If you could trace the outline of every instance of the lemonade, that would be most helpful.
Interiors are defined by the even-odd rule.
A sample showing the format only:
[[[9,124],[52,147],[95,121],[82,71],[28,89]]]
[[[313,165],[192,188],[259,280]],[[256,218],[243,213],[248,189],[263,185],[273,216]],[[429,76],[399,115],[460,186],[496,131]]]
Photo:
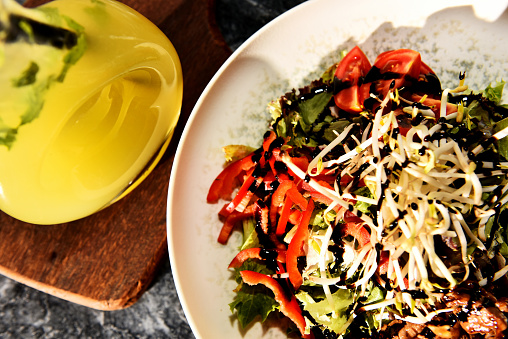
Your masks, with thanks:
[[[38,36],[36,24],[5,34],[3,38],[5,42],[0,54],[0,209],[13,217],[35,224],[51,224],[71,221],[90,215],[122,197],[136,186],[153,168],[166,148],[178,119],[182,98],[182,80],[181,67],[175,50],[164,34],[144,17],[122,4],[108,0],[56,0],[33,10],[23,9],[21,14],[64,28],[56,31],[57,38],[47,37],[47,28]],[[1,23],[14,21],[4,17],[0,23],[0,35],[2,28]],[[31,24],[32,20],[20,20]],[[17,32],[17,38],[11,38]]]

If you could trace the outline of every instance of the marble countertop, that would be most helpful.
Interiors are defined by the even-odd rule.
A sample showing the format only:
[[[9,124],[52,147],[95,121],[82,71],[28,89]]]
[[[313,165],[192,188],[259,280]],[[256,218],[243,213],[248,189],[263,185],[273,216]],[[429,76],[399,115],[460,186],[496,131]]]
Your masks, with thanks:
[[[151,286],[133,306],[123,310],[106,312],[91,309],[56,298],[20,284],[0,275],[0,338],[114,338],[194,338],[178,299],[168,259],[164,264]],[[217,22],[227,43],[233,50],[260,28],[278,15],[305,1],[303,0],[215,0]]]

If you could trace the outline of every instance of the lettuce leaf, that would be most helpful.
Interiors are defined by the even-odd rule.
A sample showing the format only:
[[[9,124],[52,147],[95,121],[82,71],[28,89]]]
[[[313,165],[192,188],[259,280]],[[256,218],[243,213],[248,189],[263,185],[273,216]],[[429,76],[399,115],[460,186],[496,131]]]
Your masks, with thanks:
[[[313,97],[304,101],[300,102],[298,106],[302,119],[300,122],[304,128],[302,129],[306,130],[315,122],[318,117],[324,110],[328,104],[332,96],[332,93],[324,92],[312,96]]]
[[[240,251],[250,248],[259,247],[259,240],[258,235],[255,229],[255,223],[254,218],[250,218],[245,220],[242,222],[243,233],[243,237],[242,246],[240,247]]]
[[[497,143],[498,153],[507,160],[508,160],[508,138],[504,138],[497,141]],[[508,127],[508,118],[506,118],[496,123],[496,124],[494,128],[494,133],[499,131],[507,127]]]
[[[359,201],[358,200],[355,204],[355,208],[362,212],[366,214],[370,214],[370,210],[369,209],[371,205],[370,203]],[[358,189],[354,192],[355,195],[362,196],[368,198],[375,198],[368,187],[366,186],[365,186]]]
[[[296,294],[297,299],[303,304],[303,309],[309,313],[312,318],[316,321],[316,323],[337,333],[341,332],[342,328],[347,322],[350,315],[348,311],[349,307],[354,303],[353,291],[348,289],[340,289],[332,294],[333,306],[325,299],[317,301],[308,293],[302,290]]]
[[[230,309],[233,313],[236,311],[237,318],[241,327],[244,328],[259,317],[264,322],[271,313],[279,308],[278,302],[274,299],[273,294],[269,289],[262,285],[251,286],[243,283],[240,274],[241,271],[248,270],[266,274],[272,274],[274,273],[264,265],[260,264],[253,260],[248,260],[239,268],[235,269],[235,278],[239,285],[234,300],[229,304]]]
[[[278,308],[278,304],[274,299],[274,298],[266,294],[260,293],[245,292],[241,289],[237,294],[234,300],[230,305],[231,312],[237,311],[237,318],[242,328],[245,328],[259,316],[264,323],[270,313]]]
[[[500,81],[502,82],[497,82],[493,87],[491,83],[488,85],[484,92],[485,97],[488,99],[492,101],[497,105],[499,105],[501,101],[502,97],[503,89],[504,89],[505,81]]]
[[[254,148],[249,146],[243,145],[227,145],[222,148],[225,158],[227,162],[233,162],[243,158],[254,151],[256,149]]]

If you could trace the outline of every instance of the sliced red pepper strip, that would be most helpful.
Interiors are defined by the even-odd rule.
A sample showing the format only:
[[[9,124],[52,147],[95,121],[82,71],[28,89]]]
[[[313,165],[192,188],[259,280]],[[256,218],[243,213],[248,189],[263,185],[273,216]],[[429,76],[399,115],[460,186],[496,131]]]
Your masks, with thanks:
[[[274,297],[280,306],[280,311],[296,325],[300,332],[303,338],[309,338],[309,335],[305,334],[306,323],[301,311],[300,307],[295,297],[293,295],[290,300],[287,298],[283,289],[276,280],[264,274],[252,271],[242,271],[240,273],[244,282],[249,285],[254,285],[261,284],[269,288],[274,293]]]
[[[273,162],[277,161],[281,161],[281,159],[280,155],[281,149],[279,147],[272,149],[272,156]],[[270,164],[273,165],[273,163]]]
[[[270,216],[270,220],[273,225],[281,223],[277,223],[277,215],[279,208],[285,205],[288,198],[294,203],[302,210],[305,210],[307,206],[307,200],[303,196],[298,190],[295,183],[289,180],[283,180],[279,185],[275,192],[273,193],[271,201]],[[291,208],[291,206],[285,208]],[[288,210],[285,212],[289,212]],[[285,229],[285,223],[284,226]]]
[[[346,210],[344,214],[343,219],[345,223],[361,223],[364,221],[352,212],[348,210]]]
[[[257,180],[256,187],[259,185],[263,178],[256,178],[252,175],[255,169],[255,168],[249,170],[247,177],[244,181],[234,198],[229,204],[225,211],[230,213],[235,209],[241,212],[245,209],[246,205],[250,200],[254,193],[250,188],[253,183]]]
[[[328,205],[332,204],[333,200],[325,195],[317,191],[308,183],[304,181],[301,184],[303,190],[308,191],[311,196],[314,200],[325,204]],[[324,187],[331,189],[333,189],[332,186],[328,183],[324,181],[318,181],[319,184]]]
[[[378,265],[378,270],[379,274],[386,274],[388,270],[390,256],[388,251],[381,251]]]
[[[253,152],[247,156],[230,164],[225,168],[222,171],[215,179],[210,187],[207,197],[207,202],[212,203],[216,203],[220,199],[231,199],[231,195],[237,184],[242,172],[250,170],[251,168],[255,166],[255,162],[252,160]]]
[[[308,168],[309,162],[309,160],[304,156],[300,157],[293,157],[291,158],[291,162],[297,166],[300,169],[305,172]],[[294,177],[296,177],[296,175],[290,170],[287,171]]]
[[[296,209],[297,210],[292,210],[289,216],[289,222],[293,224],[293,225],[297,225],[300,221],[302,216],[302,212],[301,211]]]
[[[283,205],[280,217],[277,224],[276,233],[277,236],[280,236],[284,234],[286,230],[287,223],[289,219],[290,214],[293,203],[291,199],[292,198],[287,197]]]
[[[431,98],[427,98],[421,103],[424,105],[430,107],[433,112],[434,112],[436,116],[435,117],[436,120],[440,118],[441,100]],[[452,104],[447,102],[446,107],[446,115],[447,115],[451,114],[458,111],[457,105]],[[414,93],[411,97],[411,101],[412,100],[419,103],[422,98],[422,96],[415,94]]]
[[[362,223],[358,223],[351,222],[341,225],[342,229],[344,235],[350,235],[354,237],[358,242],[360,246],[364,246],[366,243],[370,242],[371,236],[367,229],[364,227]]]
[[[264,233],[268,235],[270,232],[269,210],[269,209],[262,201],[258,201],[255,203],[256,213],[256,221],[260,226],[263,232]]]
[[[275,133],[276,132],[270,131],[268,135],[265,135],[263,142],[263,148],[264,152],[269,152],[270,150],[270,146],[271,144],[277,137]],[[263,154],[262,158],[264,158],[265,155]],[[267,160],[266,158],[265,160]]]
[[[263,178],[259,177],[261,178],[256,178],[256,179],[247,192],[235,209],[240,212],[244,210],[249,204],[249,203],[254,195],[255,191],[254,192],[253,187],[254,185],[256,189],[263,182]]]
[[[316,201],[327,205],[331,205],[333,202],[333,200],[326,196],[314,190],[309,192],[312,198]]]
[[[336,175],[320,174],[312,176],[313,179],[317,181],[320,181],[328,183],[330,186],[334,185],[335,180],[337,179]],[[348,179],[352,177],[348,176],[345,176],[343,179],[341,176],[341,184],[343,184],[343,180],[344,181]],[[352,179],[348,180],[351,181]]]
[[[266,188],[269,189],[270,185],[273,182],[277,180],[272,172],[267,172],[265,176],[263,178],[263,183],[264,183]]]
[[[288,247],[287,254],[286,262],[286,266],[289,276],[289,278],[295,290],[299,288],[303,282],[302,276],[298,268],[298,257],[303,255],[303,249],[304,245],[307,241],[309,236],[309,232],[308,227],[312,214],[314,207],[314,203],[312,199],[307,203],[307,209],[303,213],[302,217],[298,225],[297,231],[295,233]]]
[[[220,216],[218,217],[226,218],[231,213],[227,212],[227,208],[229,204],[230,203],[225,203],[221,209],[218,214]]]
[[[260,226],[261,230],[264,234],[268,236],[268,238],[273,244],[277,248],[282,249],[286,248],[285,244],[281,243],[274,232],[273,232],[269,217],[269,207],[265,205],[263,201],[258,200],[254,205],[255,207],[255,212],[256,224]],[[259,232],[258,235],[259,237]]]
[[[221,229],[220,233],[218,237],[218,242],[222,244],[226,244],[232,232],[234,227],[238,222],[246,219],[253,216],[255,209],[255,205],[248,206],[243,212],[234,211],[228,215]]]
[[[294,186],[293,181],[287,180],[282,180],[279,185],[275,191],[272,195],[271,199],[270,216],[270,220],[275,226],[278,209],[284,204],[284,200],[286,193],[290,188]]]
[[[268,250],[260,248],[251,248],[240,251],[231,262],[228,268],[237,268],[241,266],[247,259],[255,259],[266,260],[268,256],[271,260],[272,256],[277,262],[281,263],[285,263],[286,257],[286,251],[278,249],[268,249]]]
[[[285,140],[281,138],[277,138],[274,132],[271,132],[269,137],[264,140],[263,147],[265,151],[265,161],[267,161],[270,166],[271,171],[269,172],[275,177],[281,180],[286,180],[290,179],[288,174],[283,171],[279,171],[276,166],[276,162],[281,160],[280,154],[281,152],[281,147],[285,144]]]
[[[306,209],[308,204],[307,199],[305,199],[295,186],[293,186],[287,191],[287,195],[301,210],[305,210]]]
[[[276,148],[271,151],[272,155],[269,160],[269,163],[272,170],[271,173],[275,176],[280,180],[288,180],[290,179],[287,173],[281,172],[282,171],[277,171],[275,163],[277,162],[275,161],[281,161],[280,154],[281,151],[280,148]]]

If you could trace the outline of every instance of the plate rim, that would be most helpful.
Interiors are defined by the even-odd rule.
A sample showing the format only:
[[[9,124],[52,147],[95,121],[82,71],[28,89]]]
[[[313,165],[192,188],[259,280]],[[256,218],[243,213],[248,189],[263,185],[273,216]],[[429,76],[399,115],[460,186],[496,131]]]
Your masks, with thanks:
[[[173,279],[179,300],[187,320],[195,336],[200,338],[203,334],[199,332],[195,317],[192,316],[187,300],[184,294],[181,282],[178,275],[174,249],[171,245],[174,241],[172,229],[173,225],[171,219],[171,207],[174,197],[172,193],[176,184],[176,180],[171,180],[175,175],[178,170],[178,165],[182,156],[183,150],[183,146],[192,128],[193,123],[201,108],[203,102],[220,77],[237,58],[250,46],[267,31],[272,29],[276,25],[290,17],[296,12],[305,9],[305,7],[317,5],[317,3],[325,3],[331,0],[309,0],[290,9],[274,19],[261,28],[236,49],[228,59],[224,62],[211,79],[196,102],[187,121],[179,141],[176,151],[171,172],[168,190],[167,219],[167,227],[168,247],[170,263],[173,274]],[[438,6],[440,10],[460,6],[470,6],[474,7],[476,0],[453,0],[446,3],[446,5],[436,5],[441,2],[437,0],[429,0],[428,7],[437,10]],[[389,3],[400,3],[400,0],[390,0]],[[361,2],[369,3],[376,0],[362,0]],[[341,5],[347,5],[343,1]]]

